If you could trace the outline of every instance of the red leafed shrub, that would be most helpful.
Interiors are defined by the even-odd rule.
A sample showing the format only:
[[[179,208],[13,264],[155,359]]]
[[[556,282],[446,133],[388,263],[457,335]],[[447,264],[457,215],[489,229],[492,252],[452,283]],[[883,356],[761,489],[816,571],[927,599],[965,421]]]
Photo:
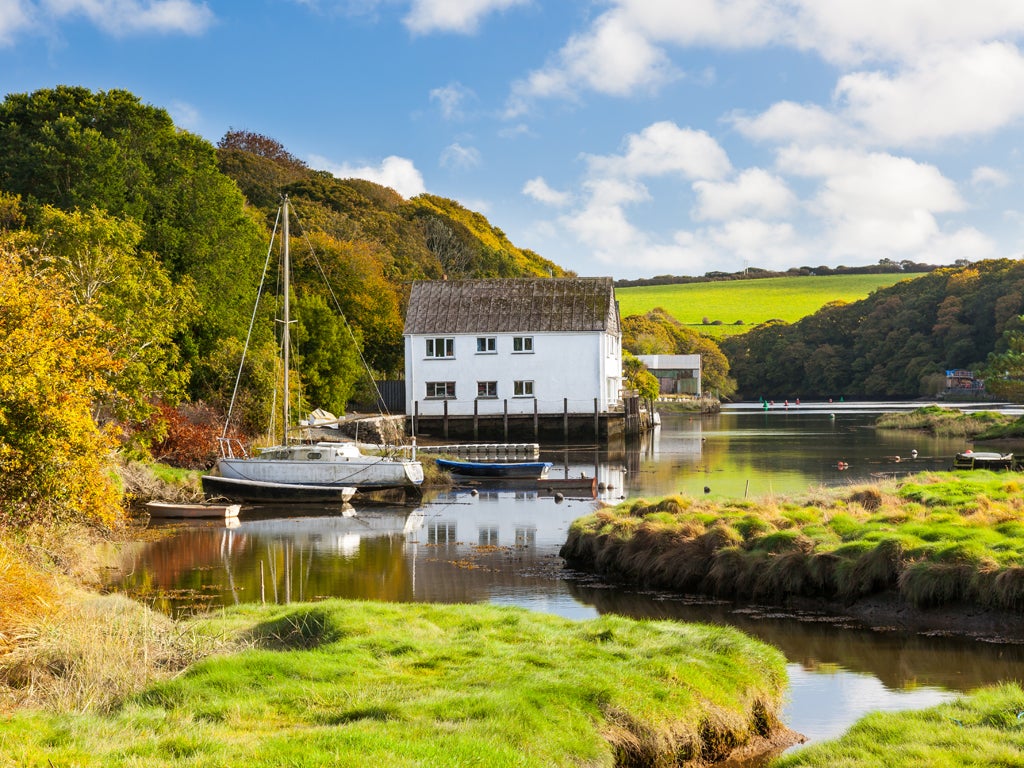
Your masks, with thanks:
[[[158,413],[154,418],[166,424],[166,436],[161,440],[153,443],[151,449],[154,459],[172,466],[187,469],[208,469],[213,465],[218,455],[218,440],[223,428],[223,419],[214,409],[202,403],[181,405],[176,408],[162,404],[158,405]]]

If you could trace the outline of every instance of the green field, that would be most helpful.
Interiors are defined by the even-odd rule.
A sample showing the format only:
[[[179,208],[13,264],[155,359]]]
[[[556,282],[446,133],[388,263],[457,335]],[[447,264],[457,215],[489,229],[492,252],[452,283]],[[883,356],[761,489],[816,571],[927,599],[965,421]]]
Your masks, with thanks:
[[[794,322],[815,312],[827,303],[839,300],[850,302],[865,298],[873,291],[921,275],[881,274],[858,275],[806,276],[620,288],[615,289],[622,317],[643,313],[660,306],[682,323],[704,333],[718,337],[742,333],[759,324],[772,319]]]

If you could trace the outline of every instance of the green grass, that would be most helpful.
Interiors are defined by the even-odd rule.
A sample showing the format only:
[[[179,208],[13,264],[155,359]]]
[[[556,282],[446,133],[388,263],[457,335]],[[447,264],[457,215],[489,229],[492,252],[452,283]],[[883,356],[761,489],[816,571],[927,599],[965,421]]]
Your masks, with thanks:
[[[593,766],[669,764],[670,759],[716,759],[755,734],[764,735],[776,726],[786,684],[784,659],[778,651],[731,628],[607,617],[581,622],[510,608],[474,605],[391,604],[333,600],[292,606],[242,606],[200,621],[192,631],[233,639],[247,650],[202,660],[183,673],[129,698],[109,714],[56,714],[23,710],[0,720],[0,766],[269,766]]]
[[[759,324],[772,319],[794,322],[815,312],[827,303],[842,300],[850,303],[864,298],[876,290],[919,275],[873,274],[867,275],[804,276],[653,286],[617,288],[616,293],[622,316],[642,314],[660,306],[680,322],[701,332],[716,336],[724,336],[742,333]],[[712,323],[720,321],[719,325],[702,323],[705,317]]]
[[[920,430],[939,436],[974,437],[1000,430],[1017,423],[1020,419],[1013,415],[991,411],[966,412],[953,408],[947,408],[933,405],[916,409],[910,412],[894,412],[881,415],[875,422],[876,426],[883,429]]]
[[[645,586],[734,597],[782,600],[789,596],[809,596],[844,601],[889,591],[916,608],[964,602],[1006,610],[1024,608],[1024,497],[1017,473],[976,472],[920,474],[903,483],[833,491],[819,498],[792,501],[720,502],[673,497],[655,502],[631,500],[573,522],[563,554],[572,565]]]
[[[924,710],[895,713],[872,713],[861,719],[842,737],[798,750],[793,754],[772,763],[773,768],[794,768],[798,766],[828,766],[832,768],[865,768],[879,766],[890,768],[941,768],[956,766],[1024,766],[1024,692],[1018,684],[1004,684],[976,691],[967,697]]]

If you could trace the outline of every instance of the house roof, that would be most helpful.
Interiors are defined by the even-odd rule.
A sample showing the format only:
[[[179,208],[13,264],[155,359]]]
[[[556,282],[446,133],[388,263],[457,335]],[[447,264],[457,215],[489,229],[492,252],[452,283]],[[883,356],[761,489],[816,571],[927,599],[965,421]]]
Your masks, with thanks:
[[[570,331],[592,331],[619,332],[619,319],[612,278],[523,278],[438,281],[417,281],[413,283],[405,323],[404,334],[432,334]]]

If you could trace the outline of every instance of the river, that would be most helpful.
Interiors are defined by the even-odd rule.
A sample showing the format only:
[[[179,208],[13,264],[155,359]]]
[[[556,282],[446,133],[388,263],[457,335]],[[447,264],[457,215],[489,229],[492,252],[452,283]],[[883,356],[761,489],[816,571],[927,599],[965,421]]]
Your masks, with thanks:
[[[620,589],[565,569],[557,553],[573,520],[595,509],[594,498],[561,497],[543,489],[476,486],[427,495],[418,507],[249,508],[233,523],[163,524],[170,534],[127,548],[110,585],[173,615],[246,601],[286,602],[338,597],[395,601],[486,602],[515,605],[581,620],[604,613],[730,624],[780,648],[787,657],[791,688],[785,714],[787,725],[815,741],[840,734],[866,711],[926,707],[975,687],[1009,679],[1024,679],[1024,642],[989,643],[871,629],[817,615],[784,613],[766,607]],[[711,417],[664,413],[662,426],[633,450],[582,448],[544,450],[541,457],[554,463],[550,477],[598,476],[602,501],[677,493],[714,498],[795,494],[816,486],[838,486],[930,469],[948,469],[953,455],[966,446],[963,440],[875,430],[870,426],[881,411],[920,404],[793,403],[768,406],[741,403]]]

